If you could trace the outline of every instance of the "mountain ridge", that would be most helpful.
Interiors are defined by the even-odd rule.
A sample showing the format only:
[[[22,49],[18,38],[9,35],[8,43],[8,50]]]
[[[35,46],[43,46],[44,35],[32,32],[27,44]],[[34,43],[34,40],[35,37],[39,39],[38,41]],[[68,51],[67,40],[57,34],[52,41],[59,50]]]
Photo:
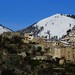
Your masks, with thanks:
[[[47,33],[51,32],[50,33],[50,34],[51,37],[58,36],[59,38],[63,36],[64,35],[66,35],[67,30],[72,29],[75,25],[75,15],[63,14],[56,14],[54,15],[53,15],[44,19],[43,19],[39,21],[24,29],[19,31],[19,32],[24,33],[32,33],[36,36],[40,36],[39,37],[43,36],[49,38],[49,35]]]
[[[28,27],[21,30],[16,31],[14,32],[27,33],[33,33],[33,35],[37,37],[41,37],[44,36],[44,37],[49,39],[50,36],[52,38],[57,36],[59,38],[63,36],[64,35],[66,35],[66,32],[70,29],[72,29],[75,25],[75,15],[65,14],[56,14],[51,16],[50,16],[41,20],[37,22],[36,22]],[[4,32],[6,32],[11,31],[12,33],[12,30],[6,27],[1,24],[0,25],[0,34]]]
[[[3,26],[5,25],[0,24],[0,34],[2,34],[4,32],[12,32],[12,30],[7,27]]]

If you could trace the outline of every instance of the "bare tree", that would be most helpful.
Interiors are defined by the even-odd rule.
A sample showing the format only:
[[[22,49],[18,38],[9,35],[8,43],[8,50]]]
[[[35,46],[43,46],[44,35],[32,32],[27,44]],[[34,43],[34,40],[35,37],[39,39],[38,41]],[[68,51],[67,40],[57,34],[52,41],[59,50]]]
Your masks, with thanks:
[[[49,35],[49,39],[50,41],[51,33],[50,35],[50,30],[47,30],[47,34]]]

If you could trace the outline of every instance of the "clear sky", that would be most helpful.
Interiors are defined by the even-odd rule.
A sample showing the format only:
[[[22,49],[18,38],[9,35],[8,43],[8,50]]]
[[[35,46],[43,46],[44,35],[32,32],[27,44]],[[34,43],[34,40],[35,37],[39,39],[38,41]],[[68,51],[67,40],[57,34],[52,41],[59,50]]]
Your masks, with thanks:
[[[54,14],[60,13],[65,14],[75,14],[75,0],[0,0],[0,24],[2,24],[7,27],[11,29],[16,31],[17,30],[21,30],[19,29],[25,28],[34,23],[42,19],[50,16]]]

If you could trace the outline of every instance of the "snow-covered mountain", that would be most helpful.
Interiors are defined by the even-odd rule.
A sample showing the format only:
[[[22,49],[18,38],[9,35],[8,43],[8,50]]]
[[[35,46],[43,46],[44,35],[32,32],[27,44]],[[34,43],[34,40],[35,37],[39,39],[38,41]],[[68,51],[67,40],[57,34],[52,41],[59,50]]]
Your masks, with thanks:
[[[31,33],[31,32],[36,36],[41,36],[39,37],[43,36],[47,38],[52,37],[58,36],[58,38],[60,38],[64,35],[66,35],[66,32],[70,29],[72,29],[75,25],[75,15],[61,14],[56,14],[52,16],[51,16],[39,21],[39,22],[36,23],[32,25],[25,29],[19,31],[22,33],[26,33],[24,32]]]
[[[4,32],[11,32],[12,30],[0,24],[0,34],[2,34]]]

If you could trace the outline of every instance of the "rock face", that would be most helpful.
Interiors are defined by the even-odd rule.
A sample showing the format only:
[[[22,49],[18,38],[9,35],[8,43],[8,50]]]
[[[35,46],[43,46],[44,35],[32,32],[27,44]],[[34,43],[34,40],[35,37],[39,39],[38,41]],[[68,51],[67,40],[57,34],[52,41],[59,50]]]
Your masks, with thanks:
[[[12,32],[12,30],[0,24],[0,34],[2,34],[4,32]]]
[[[60,38],[64,35],[66,35],[66,32],[70,29],[72,29],[75,25],[75,15],[61,14],[56,14],[52,16],[51,16],[39,21],[40,22],[35,23],[27,28],[19,31],[19,32],[23,33],[27,32],[28,33],[32,33],[36,36],[42,37],[41,36],[48,38],[54,38],[52,37],[56,38]]]

